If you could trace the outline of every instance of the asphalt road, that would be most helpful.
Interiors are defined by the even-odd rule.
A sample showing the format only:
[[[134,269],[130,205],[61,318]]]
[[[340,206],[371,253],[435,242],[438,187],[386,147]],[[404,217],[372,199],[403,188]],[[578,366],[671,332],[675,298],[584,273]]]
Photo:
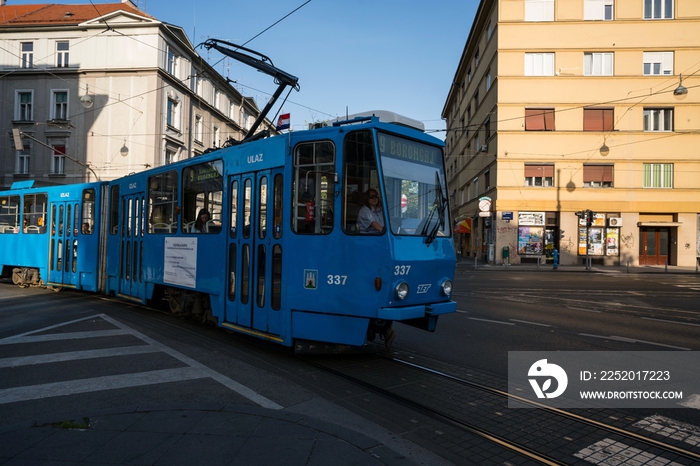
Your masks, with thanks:
[[[395,344],[439,359],[501,377],[507,377],[507,351],[647,351],[700,350],[700,277],[695,275],[562,273],[477,271],[473,272],[458,272],[455,278],[453,299],[457,302],[457,313],[440,317],[435,333],[430,334],[402,325],[398,326]]]

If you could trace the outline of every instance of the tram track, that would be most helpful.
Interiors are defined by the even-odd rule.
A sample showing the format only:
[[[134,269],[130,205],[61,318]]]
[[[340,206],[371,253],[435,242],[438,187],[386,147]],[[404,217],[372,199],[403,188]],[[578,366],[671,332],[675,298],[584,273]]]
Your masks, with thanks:
[[[693,450],[653,438],[634,431],[577,413],[550,407],[518,397],[502,390],[392,355],[378,353],[371,357],[356,358],[354,362],[343,360],[302,358],[304,362],[318,369],[350,382],[411,409],[425,414],[437,421],[501,447],[524,459],[542,464],[588,464],[573,455],[592,444],[592,439],[611,437],[620,442],[627,442],[644,454],[659,456],[665,461],[684,460],[678,464],[700,463],[700,451],[697,447]],[[533,409],[507,409],[503,402],[509,398],[528,404]],[[611,413],[608,418],[619,420],[622,416]],[[603,410],[596,410],[597,416],[602,417]],[[426,398],[426,392],[434,395]]]

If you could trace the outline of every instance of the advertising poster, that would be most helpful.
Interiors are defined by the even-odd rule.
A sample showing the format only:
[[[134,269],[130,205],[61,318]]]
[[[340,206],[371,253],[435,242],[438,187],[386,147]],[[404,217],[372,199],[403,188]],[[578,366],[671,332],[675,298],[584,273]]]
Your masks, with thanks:
[[[608,228],[606,231],[606,256],[619,256],[619,246],[618,248],[619,240],[619,228]]]
[[[539,255],[543,254],[543,239],[544,229],[541,227],[519,227],[518,232],[518,254],[523,255]]]
[[[164,273],[163,282],[194,288],[196,287],[197,263],[197,238],[189,238],[165,237],[164,265]]]

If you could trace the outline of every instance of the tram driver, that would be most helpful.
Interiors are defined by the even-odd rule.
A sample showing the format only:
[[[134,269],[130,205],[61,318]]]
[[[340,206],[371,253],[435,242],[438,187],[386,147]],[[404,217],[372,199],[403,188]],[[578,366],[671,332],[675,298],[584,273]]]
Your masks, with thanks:
[[[384,218],[381,206],[381,202],[378,193],[375,189],[370,188],[365,194],[365,204],[359,211],[357,222],[360,233],[365,234],[378,234],[383,233],[385,229],[384,222]]]

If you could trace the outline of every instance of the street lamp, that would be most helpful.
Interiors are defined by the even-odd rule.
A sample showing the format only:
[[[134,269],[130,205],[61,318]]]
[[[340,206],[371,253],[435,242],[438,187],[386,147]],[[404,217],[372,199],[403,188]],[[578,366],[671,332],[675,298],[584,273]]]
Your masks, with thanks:
[[[673,93],[676,98],[676,99],[681,100],[685,98],[688,92],[688,89],[684,86],[682,84],[682,74],[680,74],[679,77],[679,84],[677,88],[675,89]]]
[[[120,150],[120,152],[121,156],[125,157],[128,156],[129,152],[129,150],[127,146],[126,145],[126,141],[124,141],[124,143]]]
[[[92,98],[89,94],[89,88],[87,84],[86,85],[86,93],[80,99],[80,101],[81,105],[85,108],[90,108],[93,106],[94,102]]]
[[[610,150],[604,141],[604,144],[600,147],[599,151],[601,155],[602,156],[606,156],[609,154]]]

